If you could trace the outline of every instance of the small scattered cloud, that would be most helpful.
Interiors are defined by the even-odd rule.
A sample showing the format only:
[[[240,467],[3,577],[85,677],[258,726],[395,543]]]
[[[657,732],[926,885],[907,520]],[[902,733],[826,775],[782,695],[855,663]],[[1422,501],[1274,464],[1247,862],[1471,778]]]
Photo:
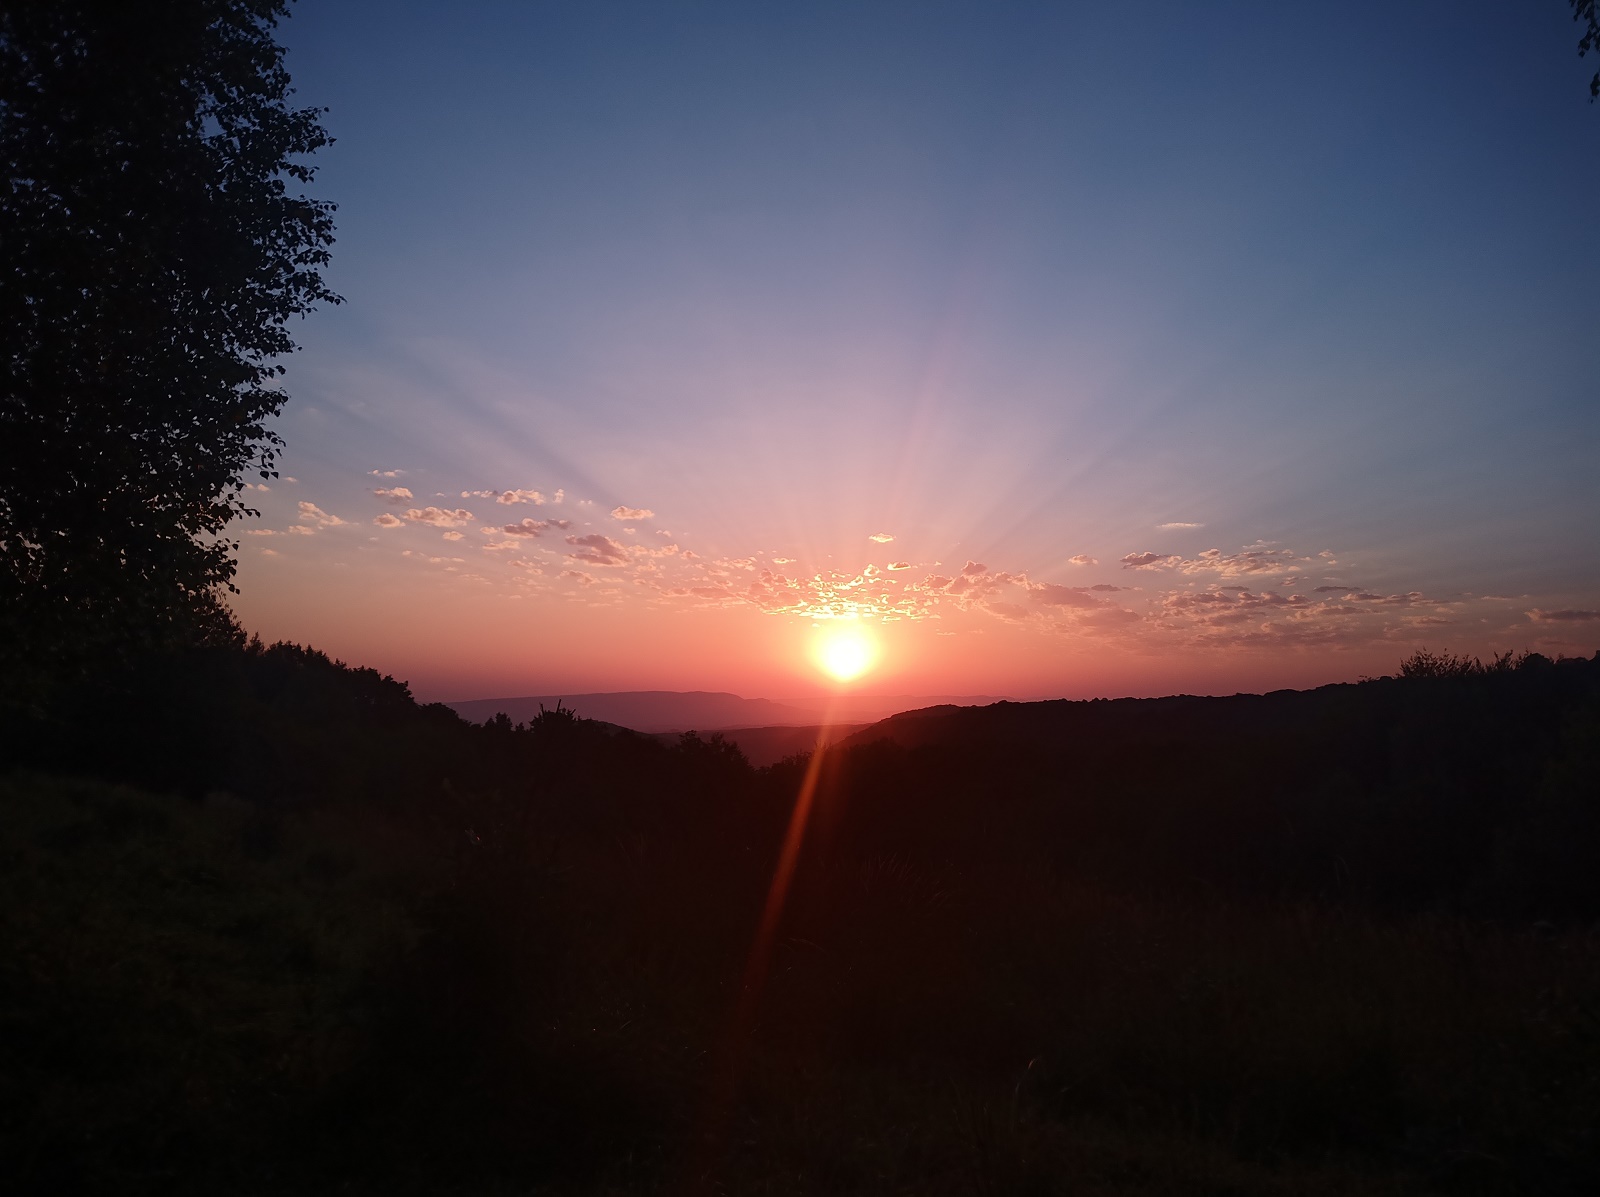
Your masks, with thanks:
[[[1559,623],[1590,622],[1600,620],[1600,611],[1577,609],[1563,609],[1547,611],[1536,608],[1524,613],[1534,623]]]
[[[314,503],[302,500],[298,504],[298,519],[301,524],[315,528],[323,528],[339,526],[345,523],[342,519],[323,510]]]
[[[1205,527],[1204,523],[1190,522],[1169,522],[1156,525],[1158,530],[1184,530],[1197,529]]]
[[[968,560],[961,572],[961,576],[966,577],[975,577],[987,573],[988,569],[987,565],[970,560]]]
[[[453,531],[447,531],[442,534],[442,538],[448,541],[457,541],[463,539],[463,532]]]
[[[1322,585],[1314,588],[1314,593],[1353,593],[1357,591],[1357,587],[1341,585],[1330,585]]]
[[[578,582],[580,585],[591,586],[597,583],[598,579],[584,571],[570,569],[561,571],[559,577]]]
[[[287,534],[291,535],[310,536],[315,534],[316,528],[312,526],[301,524],[291,525],[291,526],[285,530]]]
[[[868,538],[870,541],[881,544],[886,544],[896,540],[892,534],[882,532],[871,534]]]
[[[408,509],[404,514],[404,519],[409,522],[439,527],[452,527],[466,524],[474,518],[471,512],[464,509],[444,509],[434,506],[429,506],[421,509]]]
[[[1162,568],[1179,562],[1181,558],[1176,555],[1160,554],[1148,551],[1137,553],[1129,553],[1119,560],[1124,569],[1146,570]]]
[[[397,505],[402,505],[414,500],[413,492],[406,487],[380,488],[373,489],[374,494],[385,502]]]
[[[622,545],[599,533],[585,536],[566,536],[566,543],[579,549],[578,553],[568,553],[569,557],[594,565],[612,566],[625,564],[628,558],[626,551]]]
[[[395,528],[403,526],[404,521],[390,513],[386,512],[374,517],[373,523],[379,527],[388,528]]]
[[[896,571],[907,570],[913,567],[909,562],[901,561],[899,562],[892,562],[887,565],[887,569],[891,571]]]
[[[1078,554],[1068,558],[1068,563],[1075,566],[1093,566],[1099,564],[1098,560],[1091,556],[1084,554]]]
[[[512,536],[538,537],[552,525],[550,521],[535,520],[531,518],[525,518],[517,523],[503,525],[501,531]]]
[[[548,502],[560,502],[564,493],[558,489],[553,496],[547,496],[542,492],[532,489],[513,489],[509,490],[487,489],[465,490],[460,492],[460,498],[477,498],[491,500],[501,505],[513,505],[520,504],[543,505]]]
[[[398,477],[404,474],[404,470],[393,469],[389,470],[375,470],[368,471],[370,476],[391,479]]]
[[[1206,549],[1193,559],[1180,561],[1178,567],[1185,573],[1213,572],[1225,577],[1275,573],[1296,569],[1311,559],[1296,557],[1290,550],[1273,548],[1267,544],[1259,542],[1232,554],[1225,554],[1218,548]]]
[[[251,536],[274,536],[279,534],[276,530],[270,529],[248,529],[245,534]]]
[[[1110,600],[1095,597],[1088,588],[1070,587],[1049,583],[1038,583],[1029,586],[1035,603],[1046,606],[1092,609],[1109,606]]]
[[[609,512],[613,519],[628,521],[645,520],[653,519],[655,514],[652,510],[644,508],[634,508],[620,505]]]

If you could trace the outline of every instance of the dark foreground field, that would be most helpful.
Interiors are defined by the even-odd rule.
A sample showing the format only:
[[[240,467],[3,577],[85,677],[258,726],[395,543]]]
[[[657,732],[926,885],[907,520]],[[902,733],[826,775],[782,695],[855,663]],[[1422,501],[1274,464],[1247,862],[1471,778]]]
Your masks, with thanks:
[[[0,788],[0,1159],[9,1192],[490,1193],[1592,1194],[1600,1178],[1600,659],[1407,677],[1266,698],[1003,706],[897,720],[824,758],[788,901],[768,940],[758,931],[806,760],[753,771],[732,747],[689,737],[673,747],[551,713],[530,727],[466,725],[444,708],[417,708],[399,684],[286,646],[151,664],[10,724]]]

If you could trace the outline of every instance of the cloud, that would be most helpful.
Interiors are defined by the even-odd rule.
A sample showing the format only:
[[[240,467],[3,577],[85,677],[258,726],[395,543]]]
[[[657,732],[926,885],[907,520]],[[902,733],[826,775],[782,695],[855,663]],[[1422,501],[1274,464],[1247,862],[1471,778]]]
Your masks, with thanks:
[[[899,562],[892,562],[887,565],[887,569],[891,571],[896,571],[907,570],[913,567],[909,562],[901,561]]]
[[[343,525],[345,521],[324,511],[314,503],[302,500],[298,504],[298,520],[303,525],[307,525],[317,528],[323,528]]]
[[[370,470],[369,475],[371,476],[392,479],[402,475],[406,472],[402,470]]]
[[[559,503],[564,493],[558,489],[553,496],[548,497],[538,490],[526,489],[499,490],[488,489],[486,490],[465,490],[460,492],[460,498],[474,498],[491,499],[502,505],[512,505],[525,503],[535,505],[544,505],[547,501]]]
[[[402,505],[415,499],[413,493],[410,489],[403,487],[396,487],[392,488],[375,488],[372,493],[390,504]]]
[[[550,527],[550,522],[525,518],[517,523],[504,525],[502,531],[510,535],[519,536],[538,537]]]
[[[444,509],[434,506],[429,506],[421,509],[409,509],[404,514],[404,519],[409,522],[439,527],[452,527],[466,524],[474,518],[471,512],[464,509]]]
[[[539,491],[530,489],[516,489],[503,492],[496,496],[495,501],[502,505],[511,505],[525,503],[536,505],[542,505],[547,501],[545,496]]]
[[[463,539],[463,533],[456,531],[447,531],[442,534],[443,539],[450,541],[455,541]]]
[[[597,583],[598,579],[584,571],[570,569],[561,571],[560,577],[576,581],[585,586],[591,586]]]
[[[246,535],[253,536],[269,536],[280,535],[277,531],[270,529],[250,529],[245,532]]]
[[[1225,577],[1237,577],[1250,574],[1277,573],[1293,568],[1310,558],[1298,558],[1289,550],[1274,549],[1259,542],[1232,554],[1223,554],[1221,550],[1214,548],[1205,550],[1194,559],[1181,561],[1178,567],[1186,573],[1214,572]]]
[[[1161,568],[1180,562],[1181,558],[1176,555],[1166,555],[1147,551],[1140,553],[1130,553],[1119,560],[1125,569],[1139,569],[1144,570]]]
[[[613,519],[628,521],[653,519],[655,514],[652,510],[644,508],[632,508],[624,506],[618,506],[609,513]]]
[[[385,528],[394,528],[403,526],[404,521],[390,513],[385,512],[374,518],[373,523],[378,526]]]
[[[579,552],[567,554],[568,556],[590,564],[609,566],[621,565],[627,563],[627,554],[622,545],[601,534],[593,534],[586,536],[566,536],[566,543],[579,548]]]
[[[961,572],[962,577],[975,577],[987,573],[988,567],[984,564],[978,563],[969,559]]]
[[[1077,554],[1068,559],[1068,563],[1077,566],[1091,566],[1099,564],[1098,560],[1085,554]]]
[[[1566,609],[1547,611],[1535,608],[1524,613],[1532,621],[1537,623],[1554,622],[1588,622],[1600,620],[1600,611],[1575,609]]]
[[[299,524],[295,524],[286,529],[286,534],[295,535],[309,536],[315,534],[316,528],[307,525]]]
[[[1341,585],[1324,585],[1314,588],[1314,593],[1356,592],[1358,589],[1357,587]]]
[[[1205,527],[1204,523],[1186,522],[1169,522],[1156,525],[1158,530],[1176,530],[1197,529]]]
[[[1037,583],[1029,586],[1034,602],[1043,606],[1066,607],[1084,609],[1102,608],[1111,605],[1109,600],[1097,598],[1086,588],[1078,588],[1049,583]]]
[[[895,540],[894,535],[882,532],[869,535],[868,539],[876,543],[883,544],[889,543]]]

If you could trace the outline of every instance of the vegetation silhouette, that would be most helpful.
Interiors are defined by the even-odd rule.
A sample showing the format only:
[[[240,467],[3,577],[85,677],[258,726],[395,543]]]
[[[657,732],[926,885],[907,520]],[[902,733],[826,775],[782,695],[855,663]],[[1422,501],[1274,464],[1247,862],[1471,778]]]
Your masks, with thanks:
[[[740,988],[806,757],[754,770],[731,743],[689,734],[667,744],[555,708],[526,723],[469,724],[444,707],[415,704],[403,684],[303,647],[254,643],[170,652],[59,691],[50,709],[7,722],[1,790],[0,1143],[14,1192],[881,1192],[1588,1193],[1600,1179],[1600,816],[1600,660],[1409,658],[1397,676],[1305,692],[933,709],[891,718],[824,755],[814,809],[753,1015]],[[737,1012],[746,1021],[732,1085],[713,1068]]]

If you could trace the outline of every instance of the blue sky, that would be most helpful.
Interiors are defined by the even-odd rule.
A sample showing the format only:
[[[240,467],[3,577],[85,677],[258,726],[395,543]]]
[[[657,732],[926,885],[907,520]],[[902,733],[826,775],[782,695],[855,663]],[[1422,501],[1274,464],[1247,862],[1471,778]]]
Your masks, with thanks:
[[[905,582],[954,578],[970,562],[1008,580],[977,597],[923,585],[915,604],[857,604],[868,620],[917,610],[950,646],[886,631],[885,668],[935,692],[1074,693],[1306,684],[1389,668],[1413,646],[1591,652],[1600,642],[1595,196],[1600,195],[1600,120],[1565,3],[1141,4],[381,4],[304,1],[282,31],[300,100],[330,109],[316,192],[340,204],[331,284],[348,302],[305,323],[286,381],[284,482],[261,494],[261,531],[303,535],[245,540],[238,607],[246,623],[411,675],[431,697],[467,697],[506,684],[773,690],[799,684],[775,627],[813,628],[825,605],[811,579],[905,563]],[[766,568],[804,582],[795,603],[753,600],[731,573]],[[569,525],[506,538],[502,516],[553,518]],[[1183,614],[1207,591],[1232,606],[1223,624]],[[1282,612],[1234,609],[1245,595],[1304,596]],[[439,640],[422,610],[488,630]],[[1347,619],[1357,594],[1416,597]],[[1054,602],[1055,585],[1123,611]],[[651,650],[662,639],[708,639],[700,652]],[[372,493],[402,485],[413,504]],[[619,547],[593,557],[586,535]]]

